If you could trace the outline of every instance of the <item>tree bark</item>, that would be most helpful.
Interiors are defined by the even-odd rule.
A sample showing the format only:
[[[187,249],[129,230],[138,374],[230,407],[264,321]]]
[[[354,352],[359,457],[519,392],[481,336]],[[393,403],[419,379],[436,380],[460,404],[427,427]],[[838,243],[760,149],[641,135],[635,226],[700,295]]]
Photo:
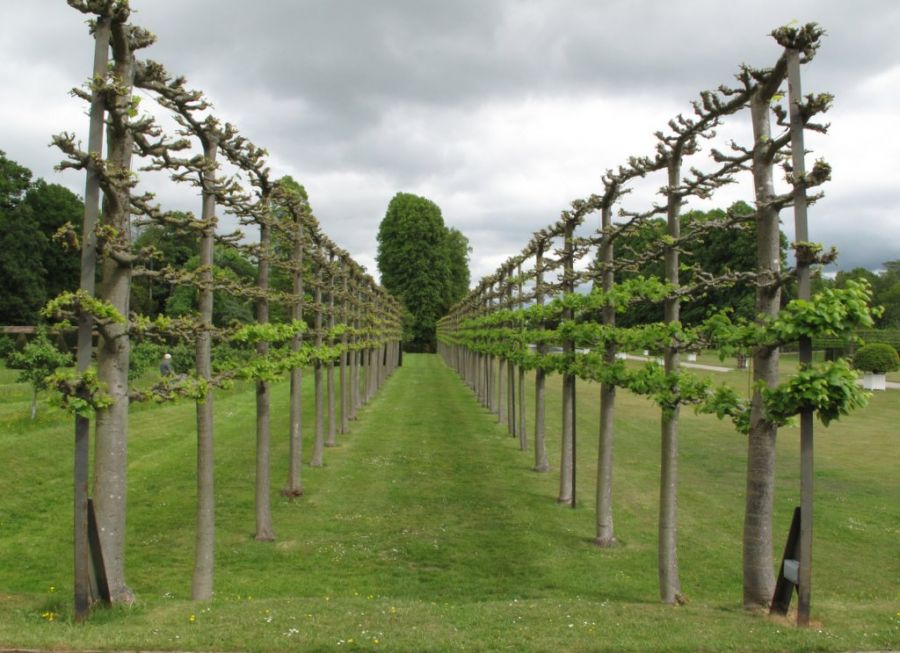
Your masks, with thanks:
[[[289,428],[289,467],[287,484],[281,493],[290,499],[303,495],[302,476],[302,384],[303,371],[302,367],[298,366],[290,371]],[[294,219],[294,241],[292,247],[292,284],[293,302],[291,308],[291,321],[302,322],[303,318],[304,287],[303,278],[303,229],[302,216],[296,215]],[[302,346],[302,335],[298,333],[293,336],[291,344],[292,353],[299,352]]]
[[[608,547],[616,544],[613,519],[612,498],[614,432],[614,418],[616,386],[607,382],[602,382],[600,390],[600,425],[598,450],[596,504],[596,536],[594,543],[601,547]],[[612,226],[612,207],[608,204],[603,206],[601,216],[601,227],[605,231],[600,247],[600,258],[603,266],[602,277],[602,290],[608,294],[614,288],[614,272],[612,266],[614,262],[614,247],[608,231]],[[615,326],[615,308],[605,305],[602,310],[602,323],[611,327]],[[605,347],[605,361],[607,365],[614,365],[616,358],[616,344],[610,341]]]
[[[761,347],[753,351],[753,371],[754,391],[752,396],[748,452],[743,547],[743,603],[746,610],[766,609],[771,601],[774,585],[772,528],[771,524],[774,495],[776,426],[766,418],[758,384],[773,388],[777,383],[779,351],[775,348]],[[776,317],[780,304],[780,288],[775,277],[780,271],[780,240],[778,212],[769,204],[775,195],[772,163],[769,93],[763,93],[761,89],[750,99],[754,141],[753,174],[757,213],[757,265],[760,276],[757,288],[756,313]]]
[[[537,368],[535,372],[535,407],[534,440],[535,462],[534,471],[545,472],[550,469],[545,443],[545,393],[546,375],[543,369]],[[538,305],[544,305],[543,260],[543,241],[538,246],[536,254],[535,267],[535,300]],[[544,344],[537,344],[537,352],[542,356],[546,353]]]
[[[212,597],[214,582],[215,523],[213,397],[212,388],[208,387],[202,399],[196,402],[197,436],[197,518],[194,567],[192,582],[192,600],[207,600]],[[214,301],[213,278],[215,219],[215,197],[213,189],[216,177],[212,169],[203,172],[202,219],[205,225],[200,242],[199,318],[200,326],[195,348],[195,361],[198,378],[209,382],[212,376],[211,355],[211,333]],[[203,143],[205,159],[214,166],[217,154],[217,142],[207,136]]]
[[[574,374],[564,373],[562,391],[562,434],[560,476],[560,489],[557,501],[575,506],[575,422],[576,380]],[[564,236],[563,293],[574,293],[574,222],[570,219],[566,221]],[[574,343],[568,339],[563,342],[563,355],[570,358],[574,352]],[[574,317],[572,309],[568,308],[563,311],[563,320],[570,320]]]
[[[81,622],[87,617],[90,607],[90,560],[88,533],[88,493],[90,420],[86,417],[76,416],[75,421],[75,439],[73,472],[74,480],[74,517],[73,521],[74,559],[74,610],[76,622]],[[86,172],[84,211],[82,239],[80,288],[90,296],[95,295],[96,255],[96,226],[99,214],[100,186],[94,165],[89,163]],[[107,75],[110,37],[110,19],[98,16],[94,33],[95,44],[94,48],[93,79],[105,80]],[[91,101],[88,152],[97,157],[101,156],[102,150],[105,103],[102,93],[93,92]],[[84,373],[90,365],[93,352],[93,321],[90,315],[84,314],[79,317],[77,360],[77,372]]]
[[[324,446],[324,427],[323,418],[324,406],[322,382],[322,363],[317,359],[314,364],[315,419],[315,437],[313,453],[310,463],[311,467],[319,467],[323,466]],[[322,315],[321,311],[322,293],[321,288],[323,279],[321,269],[317,271],[315,295],[315,344],[317,348],[322,346]]]
[[[335,366],[333,360],[329,360],[326,371],[327,385],[328,409],[328,421],[326,447],[337,447],[336,436],[336,409]],[[329,289],[329,315],[328,320],[329,332],[335,327],[334,307],[335,271],[333,268],[330,270]],[[334,255],[332,252],[330,262],[334,266]]]
[[[256,405],[257,409],[256,430],[257,435],[256,458],[256,537],[257,541],[273,541],[275,538],[271,514],[270,489],[270,391],[269,381],[259,380],[256,383]],[[270,227],[264,221],[260,226],[260,246],[258,280],[258,287],[262,292],[256,307],[256,319],[259,324],[267,324],[269,320],[269,311],[267,295],[269,288],[269,273]],[[267,342],[260,342],[257,346],[257,356],[264,357],[268,355],[269,346]]]
[[[342,336],[341,340],[342,352],[340,360],[341,416],[341,434],[349,432],[350,390],[348,383],[348,373],[350,353],[348,349],[349,341],[346,331]],[[343,289],[341,303],[341,322],[348,327],[350,322],[349,299],[349,267],[347,267],[342,275],[343,283]]]
[[[98,380],[106,386],[111,405],[97,411],[93,493],[100,540],[112,602],[133,603],[134,595],[125,580],[125,544],[127,489],[128,379],[130,347],[127,324],[111,324],[101,334],[97,355]],[[114,116],[108,122],[108,164],[119,170],[131,170],[133,136],[127,118],[130,105],[134,73],[134,58],[130,48],[128,29],[123,23],[112,24],[112,40],[114,59],[114,73],[128,92],[117,96]],[[103,261],[99,297],[107,301],[123,316],[129,316],[131,269],[108,256]],[[102,225],[113,229],[120,239],[115,246],[127,248],[130,244],[129,188],[121,185],[115,192],[105,194]]]
[[[677,552],[678,441],[680,405],[662,410],[661,425],[661,462],[658,565],[661,601],[670,604],[682,601]],[[682,197],[677,191],[681,178],[681,147],[680,142],[671,153],[668,165],[668,190],[667,233],[676,243],[680,237],[680,208]],[[676,288],[679,284],[679,254],[676,246],[667,246],[665,252],[665,271],[666,281]],[[678,351],[670,344],[665,350],[664,362],[666,376],[679,374],[680,364]],[[676,324],[680,318],[680,303],[678,297],[670,297],[665,300],[664,319],[666,324]]]

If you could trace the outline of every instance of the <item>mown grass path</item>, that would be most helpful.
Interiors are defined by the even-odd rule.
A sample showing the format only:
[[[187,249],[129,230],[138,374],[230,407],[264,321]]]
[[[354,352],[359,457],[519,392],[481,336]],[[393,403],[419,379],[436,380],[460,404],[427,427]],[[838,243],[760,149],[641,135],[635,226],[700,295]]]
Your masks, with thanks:
[[[278,495],[286,474],[287,383],[274,387],[273,516],[277,541],[264,544],[253,540],[254,395],[251,388],[237,388],[216,397],[217,558],[215,599],[205,605],[189,602],[193,541],[193,405],[136,407],[131,418],[128,577],[140,599],[136,607],[97,611],[85,627],[70,624],[71,571],[70,518],[71,422],[61,413],[46,410],[35,424],[14,416],[27,409],[27,393],[0,378],[0,450],[6,473],[0,480],[0,647],[218,651],[833,651],[900,648],[900,618],[896,590],[898,513],[887,426],[900,418],[895,405],[880,396],[866,421],[843,423],[844,437],[823,438],[820,451],[817,591],[813,613],[822,623],[808,630],[744,614],[740,607],[740,518],[744,442],[715,420],[685,415],[682,460],[681,578],[690,603],[677,609],[657,604],[655,525],[656,521],[658,413],[642,399],[621,394],[617,428],[616,520],[622,547],[603,551],[593,546],[593,464],[596,454],[596,387],[579,386],[579,505],[575,510],[555,504],[558,475],[532,473],[533,454],[522,451],[438,357],[409,356],[336,447],[326,451],[326,467],[303,470],[306,494],[292,503]],[[776,529],[786,528],[795,476],[788,434]],[[551,463],[558,463],[558,379],[552,379],[548,395],[548,432]],[[312,425],[311,379],[306,380],[305,424]]]

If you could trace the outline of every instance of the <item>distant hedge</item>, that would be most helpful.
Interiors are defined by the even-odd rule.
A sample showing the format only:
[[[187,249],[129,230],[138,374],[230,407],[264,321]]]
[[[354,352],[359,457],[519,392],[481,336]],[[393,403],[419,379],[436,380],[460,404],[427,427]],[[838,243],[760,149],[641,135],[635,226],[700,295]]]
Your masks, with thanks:
[[[900,350],[900,329],[864,329],[857,331],[857,336],[861,338],[865,344],[881,343],[890,345],[896,350]],[[848,349],[847,344],[838,339],[828,338],[821,338],[813,340],[813,348],[818,350],[825,349]]]

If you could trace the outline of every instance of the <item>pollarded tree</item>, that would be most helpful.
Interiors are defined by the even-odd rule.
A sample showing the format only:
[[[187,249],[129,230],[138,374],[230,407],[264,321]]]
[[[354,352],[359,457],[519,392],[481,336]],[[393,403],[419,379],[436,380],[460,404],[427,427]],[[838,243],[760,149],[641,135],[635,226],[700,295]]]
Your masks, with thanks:
[[[111,598],[115,602],[132,602],[135,597],[125,581],[125,519],[127,490],[128,378],[130,344],[126,317],[129,313],[131,277],[135,258],[131,252],[131,226],[132,190],[137,180],[131,173],[136,134],[151,134],[156,130],[152,119],[137,117],[132,92],[135,69],[134,51],[151,45],[155,38],[144,30],[128,25],[130,10],[127,2],[92,2],[69,0],[71,6],[84,14],[94,15],[93,28],[108,24],[112,56],[108,79],[104,79],[96,67],[89,90],[77,89],[73,92],[88,102],[99,100],[106,113],[106,158],[102,160],[95,152],[83,152],[72,134],[64,133],[53,138],[54,142],[68,157],[59,167],[89,171],[103,194],[103,212],[96,231],[86,226],[82,252],[93,251],[93,238],[102,261],[101,276],[97,291],[98,300],[118,318],[95,323],[100,336],[97,352],[97,378],[105,389],[106,400],[96,411],[96,445],[94,449],[94,503]],[[91,289],[84,287],[88,268],[83,267],[82,288],[88,296]],[[79,350],[84,352],[79,335]]]

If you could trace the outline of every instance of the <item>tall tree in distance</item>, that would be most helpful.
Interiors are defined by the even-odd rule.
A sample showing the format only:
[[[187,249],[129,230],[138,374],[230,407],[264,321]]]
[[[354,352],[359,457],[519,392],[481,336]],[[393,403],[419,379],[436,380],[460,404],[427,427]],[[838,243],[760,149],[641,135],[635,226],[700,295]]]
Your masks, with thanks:
[[[469,277],[468,260],[470,249],[468,240],[459,230],[446,228],[439,206],[426,198],[407,193],[397,193],[391,201],[379,227],[377,260],[383,286],[404,304],[409,314],[404,336],[408,349],[412,351],[434,352],[436,345],[436,320],[468,292]]]

